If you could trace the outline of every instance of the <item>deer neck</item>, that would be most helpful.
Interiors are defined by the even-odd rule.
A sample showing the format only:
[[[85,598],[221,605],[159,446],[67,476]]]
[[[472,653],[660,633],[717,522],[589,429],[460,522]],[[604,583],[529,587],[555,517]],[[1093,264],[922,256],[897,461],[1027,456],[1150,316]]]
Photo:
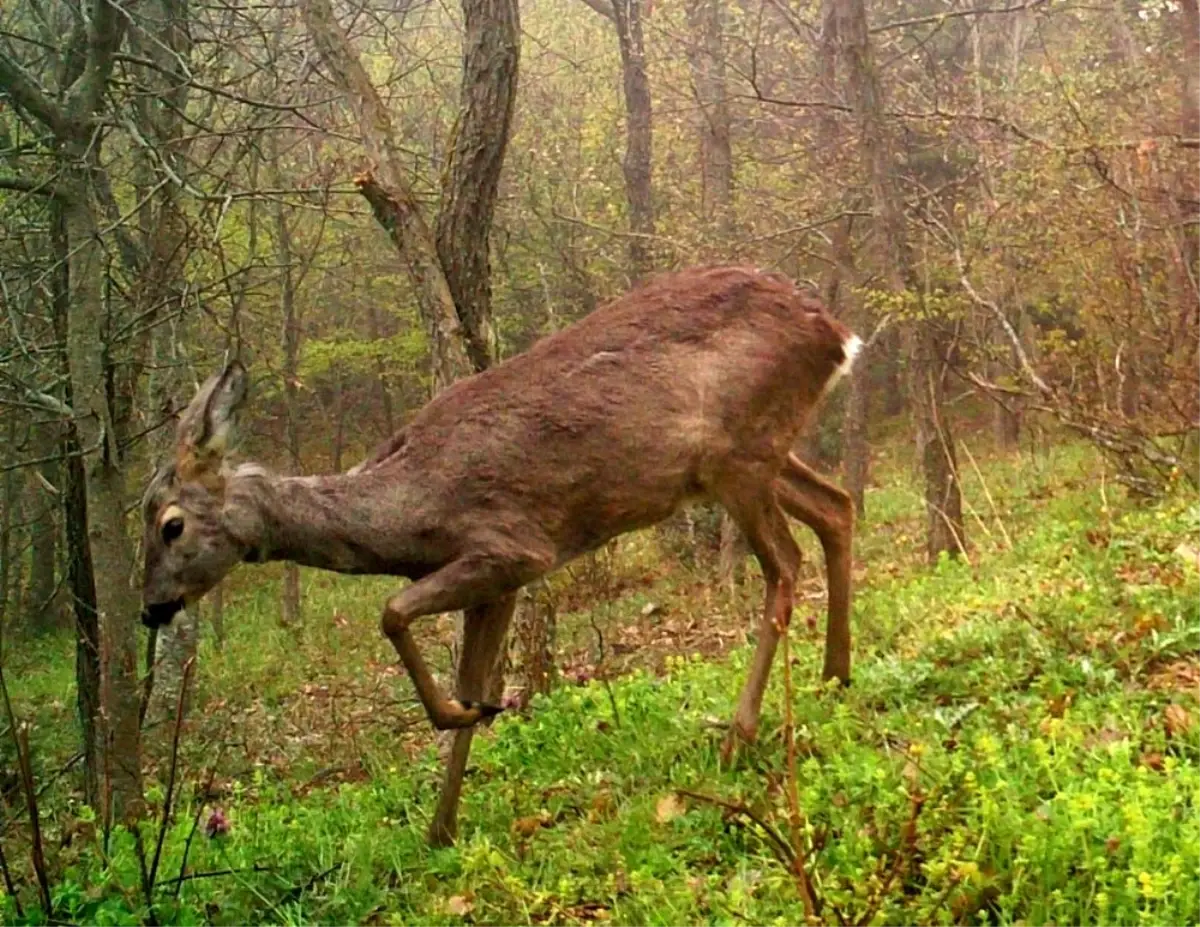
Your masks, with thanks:
[[[415,541],[421,536],[419,499],[412,488],[394,478],[383,482],[375,475],[344,474],[304,477],[279,476],[252,465],[239,468],[229,479],[225,512],[228,529],[247,549],[247,562],[281,560],[337,572],[355,574],[372,573],[410,576],[423,572],[431,552],[420,548]]]

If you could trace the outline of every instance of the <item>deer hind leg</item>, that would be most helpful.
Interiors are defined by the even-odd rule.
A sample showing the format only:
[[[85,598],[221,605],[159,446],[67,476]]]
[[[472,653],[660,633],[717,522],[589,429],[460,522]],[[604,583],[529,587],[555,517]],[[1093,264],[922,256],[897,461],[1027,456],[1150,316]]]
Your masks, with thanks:
[[[786,518],[775,500],[773,487],[755,497],[744,501],[733,500],[725,505],[745,535],[762,569],[766,587],[766,600],[750,670],[739,699],[732,726],[722,751],[725,761],[731,759],[740,741],[750,743],[756,738],[761,707],[780,634],[786,633],[793,609],[794,585],[800,562],[800,551],[791,535]]]
[[[467,610],[464,615],[462,650],[457,670],[457,698],[462,705],[481,704],[486,697],[496,673],[502,671],[503,642],[512,618],[516,600],[516,593],[506,595],[491,604]],[[443,784],[436,813],[431,823],[428,839],[433,846],[448,846],[453,844],[457,835],[457,812],[464,775],[475,728],[467,727],[455,731],[446,763]]]
[[[483,554],[460,558],[409,586],[388,601],[381,622],[383,632],[394,646],[434,727],[440,730],[469,728],[483,718],[497,714],[500,709],[469,700],[447,698],[437,684],[416,643],[409,626],[416,618],[437,613],[480,608],[499,601],[547,571],[550,561],[528,555],[501,558]]]
[[[786,513],[810,527],[817,535],[825,556],[828,595],[828,611],[823,679],[837,678],[847,686],[850,681],[851,655],[851,635],[849,623],[852,588],[852,550],[854,511],[852,500],[847,493],[809,468],[793,454],[789,454],[786,466],[776,481],[776,497]]]

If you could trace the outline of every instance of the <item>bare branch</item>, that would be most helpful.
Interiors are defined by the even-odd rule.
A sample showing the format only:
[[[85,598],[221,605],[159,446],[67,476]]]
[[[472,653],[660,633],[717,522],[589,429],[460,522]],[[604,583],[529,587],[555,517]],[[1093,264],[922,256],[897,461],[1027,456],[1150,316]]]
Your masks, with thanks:
[[[747,245],[768,241],[781,237],[813,230],[848,217],[869,217],[874,214],[868,211],[856,210],[843,210],[838,212],[804,224],[793,226],[741,240],[736,247],[743,247]]]
[[[580,0],[594,11],[610,21],[615,23],[615,15],[611,3],[607,0]]]
[[[67,96],[67,112],[70,124],[65,128],[77,130],[94,114],[98,111],[108,84],[116,53],[124,37],[128,16],[111,0],[93,0],[87,40],[87,50],[84,68],[69,90]]]
[[[17,106],[42,123],[57,136],[62,137],[68,134],[69,123],[61,109],[57,106],[29,73],[17,61],[0,51],[0,88]]]
[[[33,195],[40,195],[53,198],[61,197],[65,194],[52,179],[35,179],[16,176],[6,176],[0,175],[0,189],[22,192]]]
[[[1011,6],[998,8],[967,9],[947,11],[936,14],[897,21],[873,27],[869,31],[873,34],[914,26],[937,23],[938,24],[948,19],[969,16],[998,15],[1019,12],[1036,8],[1045,5],[1049,0],[1029,0],[1029,2]]]
[[[960,274],[960,282],[968,296],[978,305],[988,311],[997,321],[1013,349],[1023,373],[1029,381],[1044,395],[1048,397],[1053,396],[1053,390],[1040,376],[1033,367],[1023,344],[1008,318],[995,302],[982,296],[974,287],[969,278],[966,265],[959,247],[955,247],[955,258]]]

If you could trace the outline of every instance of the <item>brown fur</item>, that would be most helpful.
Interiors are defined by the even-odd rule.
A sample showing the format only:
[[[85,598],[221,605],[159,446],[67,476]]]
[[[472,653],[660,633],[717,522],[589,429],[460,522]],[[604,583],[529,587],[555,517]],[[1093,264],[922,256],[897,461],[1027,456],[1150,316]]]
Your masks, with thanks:
[[[432,836],[451,840],[470,728],[488,712],[478,704],[519,587],[621,534],[659,522],[692,498],[720,501],[745,532],[768,580],[768,601],[756,660],[734,723],[739,736],[752,739],[778,633],[786,625],[799,555],[783,513],[813,526],[825,550],[831,592],[825,675],[848,679],[851,512],[847,498],[788,453],[842,361],[850,333],[815,300],[778,275],[737,267],[696,268],[658,277],[510,360],[445,390],[367,460],[347,473],[324,477],[275,477],[254,466],[218,471],[231,416],[245,389],[239,367],[206,383],[182,421],[177,472],[158,475],[146,497],[146,599],[149,614],[166,615],[169,602],[203,595],[238,560],[284,559],[340,572],[393,574],[417,579],[389,601],[382,621],[436,726],[461,729]],[[459,701],[445,698],[434,682],[407,627],[417,616],[467,608],[468,644],[458,679]],[[184,534],[168,546],[161,537],[156,515],[172,503],[186,512]]]

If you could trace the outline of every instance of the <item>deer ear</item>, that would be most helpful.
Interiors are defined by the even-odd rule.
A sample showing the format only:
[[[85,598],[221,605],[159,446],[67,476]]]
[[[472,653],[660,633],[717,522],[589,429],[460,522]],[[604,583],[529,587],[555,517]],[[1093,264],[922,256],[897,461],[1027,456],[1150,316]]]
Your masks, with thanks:
[[[244,365],[234,360],[226,366],[222,372],[210,378],[200,389],[181,417],[177,427],[177,469],[182,480],[219,481],[220,467],[231,441],[236,412],[244,400],[247,392],[247,375]]]

